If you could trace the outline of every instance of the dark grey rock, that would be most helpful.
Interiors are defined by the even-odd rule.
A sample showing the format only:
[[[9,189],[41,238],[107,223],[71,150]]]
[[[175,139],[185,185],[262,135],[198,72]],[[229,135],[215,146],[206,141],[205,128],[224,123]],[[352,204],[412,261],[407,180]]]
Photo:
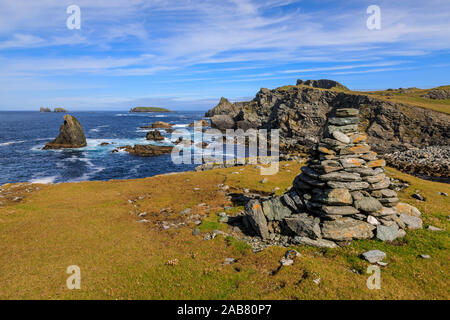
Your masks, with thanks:
[[[319,222],[320,224],[320,219],[309,216],[305,214],[300,214],[293,218],[285,218],[284,220],[286,224],[291,231],[298,236],[308,237],[312,239],[317,239],[321,237],[321,232]]]
[[[248,220],[253,228],[261,238],[265,239],[269,238],[269,234],[268,230],[267,221],[264,215],[260,202],[257,200],[252,200],[247,203],[246,208],[245,206]]]

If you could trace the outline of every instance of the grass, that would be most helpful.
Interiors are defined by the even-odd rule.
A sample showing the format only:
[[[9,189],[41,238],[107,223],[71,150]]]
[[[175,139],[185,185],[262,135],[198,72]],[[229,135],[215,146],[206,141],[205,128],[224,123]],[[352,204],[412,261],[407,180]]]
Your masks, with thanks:
[[[135,107],[131,109],[131,112],[172,112],[168,109],[159,107]]]
[[[384,243],[377,241],[355,241],[347,247],[324,250],[303,246],[294,247],[302,254],[292,266],[282,268],[277,272],[279,261],[287,249],[274,246],[255,255],[246,243],[220,235],[210,241],[203,241],[203,235],[194,236],[191,231],[197,227],[192,223],[181,227],[164,230],[159,226],[162,221],[180,222],[183,218],[178,212],[191,207],[191,214],[200,214],[204,221],[199,227],[204,233],[216,229],[227,230],[227,225],[218,222],[218,214],[224,210],[233,215],[241,211],[243,207],[233,207],[222,190],[216,185],[227,184],[232,192],[242,192],[243,188],[260,192],[273,192],[275,186],[280,188],[276,193],[280,194],[290,186],[301,165],[295,162],[282,162],[279,174],[268,177],[267,183],[261,183],[262,178],[254,167],[220,169],[196,173],[192,172],[135,180],[72,183],[43,186],[38,191],[26,192],[21,203],[7,202],[0,209],[0,299],[7,299],[443,299],[449,299],[449,233],[425,230],[409,231],[403,240],[392,243]],[[423,213],[424,226],[431,225],[448,230],[450,199],[437,194],[438,191],[450,193],[450,185],[422,180],[389,168],[389,174],[412,184],[400,194],[401,199],[418,207]],[[369,290],[366,286],[368,263],[359,258],[360,253],[372,249],[379,249],[386,252],[389,265],[381,270],[382,290]],[[77,264],[81,270],[81,290],[67,290],[66,285],[66,267]],[[410,195],[417,189],[428,199],[422,203],[415,200]],[[135,213],[146,211],[148,223],[139,223]],[[229,265],[222,264],[227,256],[236,259],[236,263]],[[431,259],[417,258],[422,253],[431,255]],[[322,279],[319,286],[312,281],[318,277]],[[171,266],[167,261],[175,259],[179,262]],[[22,189],[17,187],[14,192],[20,193]],[[197,205],[205,202],[209,207]]]

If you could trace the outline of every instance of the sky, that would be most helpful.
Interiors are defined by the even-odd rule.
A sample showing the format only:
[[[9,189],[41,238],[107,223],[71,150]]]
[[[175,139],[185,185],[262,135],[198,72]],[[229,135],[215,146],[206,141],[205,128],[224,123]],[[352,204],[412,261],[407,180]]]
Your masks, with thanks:
[[[355,90],[373,90],[403,87],[429,88],[450,83],[450,0],[335,1],[323,0],[173,0],[0,0],[0,110],[37,110],[41,107],[63,107],[70,110],[127,110],[134,106],[152,106],[165,107],[175,110],[205,110],[214,106],[223,95],[232,101],[251,100],[260,88],[273,88],[296,83],[296,79],[334,79]],[[73,21],[66,10],[71,4],[80,7],[80,29],[67,28],[67,20]],[[380,29],[367,28],[367,20],[373,15],[366,10],[371,4],[380,7]]]

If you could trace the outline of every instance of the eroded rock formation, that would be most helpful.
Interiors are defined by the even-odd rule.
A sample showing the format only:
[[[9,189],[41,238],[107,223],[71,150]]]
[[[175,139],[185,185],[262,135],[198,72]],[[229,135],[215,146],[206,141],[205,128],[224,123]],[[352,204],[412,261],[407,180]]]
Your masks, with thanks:
[[[64,116],[64,122],[61,126],[59,136],[53,141],[45,145],[44,150],[49,149],[74,148],[79,148],[84,147],[87,145],[85,136],[81,125],[77,119],[68,114]]]
[[[316,89],[311,86],[300,85],[283,87],[272,90],[262,88],[252,101],[231,103],[223,98],[220,103],[205,115],[211,117],[212,126],[222,130],[230,127],[237,128],[242,125],[248,128],[271,129],[280,129],[280,151],[284,153],[306,152],[313,145],[318,142],[323,133],[328,113],[337,108],[355,108],[360,110],[360,129],[367,132],[369,142],[374,150],[380,153],[403,151],[413,147],[423,148],[432,145],[442,145],[444,141],[450,141],[450,115],[427,109],[381,100],[370,96],[343,90]],[[213,119],[219,114],[222,118]]]

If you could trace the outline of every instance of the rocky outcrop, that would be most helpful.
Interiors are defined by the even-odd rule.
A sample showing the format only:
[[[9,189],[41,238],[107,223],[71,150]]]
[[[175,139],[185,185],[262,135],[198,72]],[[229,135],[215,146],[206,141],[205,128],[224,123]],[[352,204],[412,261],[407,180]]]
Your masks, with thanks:
[[[161,155],[171,153],[173,148],[173,147],[169,146],[165,146],[145,145],[134,145],[133,147],[129,146],[126,146],[120,147],[112,151],[114,153],[120,151],[118,150],[123,150],[133,155],[141,156],[144,157],[148,157]]]
[[[63,108],[54,108],[53,112],[59,113],[63,113],[67,112],[67,110]]]
[[[155,141],[161,141],[165,139],[166,138],[162,135],[161,135],[160,131],[156,130],[151,130],[153,131],[148,132],[146,136],[147,141],[148,140]]]
[[[53,141],[45,145],[44,150],[50,149],[73,148],[79,148],[84,147],[87,145],[85,136],[81,125],[78,120],[74,117],[70,115],[65,115],[63,124],[60,128],[60,132],[58,137]]]
[[[314,146],[308,164],[301,168],[301,173],[294,179],[292,188],[282,196],[270,198],[263,201],[254,200],[246,206],[247,216],[252,227],[262,239],[271,239],[276,234],[287,235],[292,243],[300,243],[319,246],[332,247],[331,243],[347,242],[356,239],[368,239],[376,237],[384,241],[392,241],[400,235],[399,230],[421,228],[420,211],[409,205],[400,203],[396,192],[392,189],[390,178],[385,175],[385,161],[377,158],[377,155],[366,142],[367,136],[358,130],[358,120],[359,110],[350,108],[337,108],[331,110],[322,138]]]
[[[40,108],[40,112],[51,112],[51,109],[50,108],[42,107]]]
[[[240,111],[241,105],[240,103],[233,103],[233,104],[227,99],[223,97],[222,97],[219,102],[214,109],[207,112],[206,111],[205,117],[212,117],[215,115],[221,115],[236,114]]]
[[[422,97],[435,100],[443,100],[450,99],[450,90],[436,88],[431,90],[422,96]]]
[[[330,89],[337,88],[345,90],[349,90],[349,89],[337,81],[325,79],[317,80],[308,80],[304,81],[300,79],[298,79],[296,85],[297,83],[297,86],[301,85],[310,86],[315,88]]]
[[[235,103],[231,104],[223,102],[208,112],[208,116],[227,115],[226,121],[220,117],[217,122],[218,126],[224,123],[229,127],[237,128],[239,122],[244,121],[247,126],[263,129],[280,129],[280,151],[284,153],[291,153],[304,152],[317,142],[323,133],[328,114],[334,109],[346,107],[358,109],[360,113],[360,120],[359,129],[367,132],[369,142],[374,150],[380,153],[384,153],[407,150],[413,146],[418,147],[447,144],[450,139],[450,115],[427,109],[420,108],[382,100],[366,95],[339,90],[318,89],[302,85],[282,87],[273,90],[261,89],[252,101]]]
[[[227,129],[231,129],[235,128],[235,122],[231,116],[227,115],[215,115],[209,120],[211,120],[211,124],[212,128],[215,128],[223,131]]]
[[[151,128],[171,128],[172,126],[172,125],[166,122],[161,121],[158,121],[154,122],[151,126]]]

